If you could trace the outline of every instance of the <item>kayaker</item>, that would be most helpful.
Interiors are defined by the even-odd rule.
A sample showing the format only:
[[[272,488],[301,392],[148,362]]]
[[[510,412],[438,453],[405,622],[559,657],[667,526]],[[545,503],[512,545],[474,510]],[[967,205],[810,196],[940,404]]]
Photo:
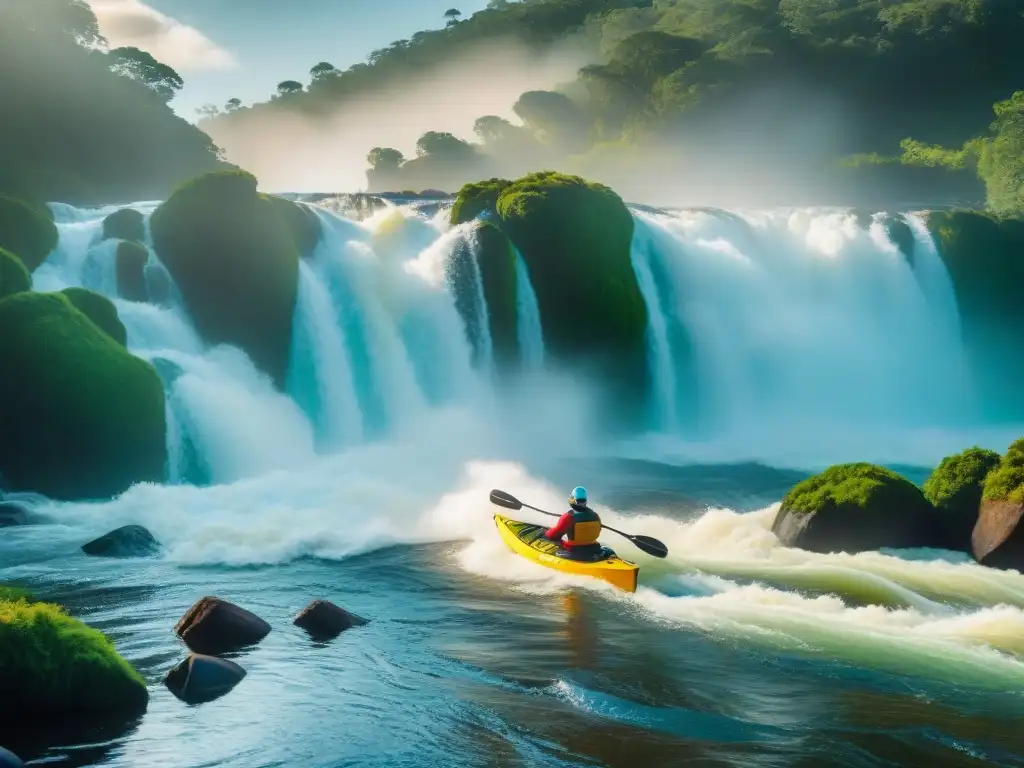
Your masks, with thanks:
[[[601,550],[598,540],[602,529],[600,517],[587,504],[588,500],[586,488],[579,486],[574,488],[569,498],[570,510],[561,517],[554,526],[545,532],[545,537],[552,541],[557,541],[570,557],[585,558]]]

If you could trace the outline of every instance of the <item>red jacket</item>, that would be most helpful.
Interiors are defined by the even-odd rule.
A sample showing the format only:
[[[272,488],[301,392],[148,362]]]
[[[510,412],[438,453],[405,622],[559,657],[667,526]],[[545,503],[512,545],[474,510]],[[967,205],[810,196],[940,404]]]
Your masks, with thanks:
[[[561,516],[553,527],[547,530],[544,535],[550,540],[559,542],[562,547],[572,550],[575,547],[585,547],[594,546],[591,544],[575,544],[568,540],[561,540],[563,536],[568,536],[572,535],[575,518],[572,509]],[[592,517],[594,522],[599,522],[599,518],[593,511],[588,508],[582,508],[578,511],[589,522]]]

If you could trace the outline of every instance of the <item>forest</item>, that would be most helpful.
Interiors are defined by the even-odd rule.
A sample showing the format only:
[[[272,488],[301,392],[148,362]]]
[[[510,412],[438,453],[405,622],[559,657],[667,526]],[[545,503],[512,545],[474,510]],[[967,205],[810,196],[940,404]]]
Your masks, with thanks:
[[[506,117],[481,113],[470,136],[426,130],[411,151],[394,147],[350,148],[367,152],[370,191],[454,189],[467,181],[549,168],[583,174],[632,192],[630,177],[649,187],[668,175],[701,183],[724,177],[759,189],[766,202],[978,204],[987,196],[1003,211],[1018,192],[1006,188],[1018,172],[1022,97],[1013,96],[1024,83],[1024,13],[1018,3],[991,0],[494,0],[488,8],[465,19],[456,7],[445,13],[444,26],[394,43],[344,71],[325,61],[313,65],[306,83],[284,79],[266,102],[245,106],[235,98],[221,109],[210,105],[201,124],[230,154],[234,142],[275,114],[325,120],[348,103],[454,60],[460,50],[489,41],[514,40],[539,54],[569,40],[586,51],[590,61],[572,79],[545,90],[523,92]]]
[[[56,201],[78,204],[98,204],[162,198],[180,183],[200,173],[228,168],[208,135],[174,113],[168,103],[185,84],[180,75],[145,52],[132,48],[111,48],[101,34],[94,13],[84,0],[4,0],[0,5],[0,101],[3,117],[0,121],[0,193],[41,202]]]

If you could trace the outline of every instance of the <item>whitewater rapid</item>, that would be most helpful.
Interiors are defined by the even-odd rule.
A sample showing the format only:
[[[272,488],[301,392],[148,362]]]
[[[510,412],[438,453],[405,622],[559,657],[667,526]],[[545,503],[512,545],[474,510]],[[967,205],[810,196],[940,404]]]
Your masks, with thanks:
[[[122,524],[145,524],[166,546],[166,560],[179,565],[268,566],[305,557],[338,559],[396,544],[463,541],[451,567],[543,594],[573,586],[593,590],[652,621],[789,653],[990,688],[1024,684],[1024,576],[957,561],[947,553],[820,555],[782,548],[770,531],[773,507],[752,514],[715,508],[695,517],[670,514],[625,515],[597,503],[609,524],[659,537],[673,553],[664,563],[642,556],[622,541],[608,542],[643,566],[637,595],[614,594],[599,584],[559,576],[512,556],[495,536],[485,495],[498,486],[555,511],[564,504],[564,492],[547,480],[563,460],[605,455],[675,462],[751,460],[806,469],[842,460],[885,460],[927,466],[976,442],[1001,451],[1018,433],[978,423],[959,341],[959,320],[949,278],[921,220],[909,217],[917,242],[913,264],[889,241],[879,220],[864,230],[850,213],[832,211],[635,213],[634,267],[649,310],[648,349],[653,382],[652,432],[614,443],[602,438],[589,395],[593,384],[561,374],[544,352],[543,321],[524,261],[517,254],[517,327],[525,368],[516,386],[495,388],[480,271],[458,272],[455,257],[475,249],[474,223],[449,228],[443,210],[433,217],[389,206],[360,222],[318,209],[324,236],[301,268],[286,392],[281,392],[236,348],[205,346],[179,297],[160,307],[117,299],[112,242],[101,242],[102,217],[113,210],[82,211],[55,205],[60,247],[34,275],[38,291],[82,285],[112,296],[128,331],[131,351],[156,364],[168,390],[170,485],[139,485],[107,504],[40,505],[37,512],[52,523],[22,531],[23,575],[45,575],[47,567],[30,561]],[[600,501],[603,478],[564,477],[561,487],[583,482]],[[152,251],[147,275],[163,269]],[[458,307],[469,306],[476,323],[467,323]],[[157,204],[136,205],[147,217]]]

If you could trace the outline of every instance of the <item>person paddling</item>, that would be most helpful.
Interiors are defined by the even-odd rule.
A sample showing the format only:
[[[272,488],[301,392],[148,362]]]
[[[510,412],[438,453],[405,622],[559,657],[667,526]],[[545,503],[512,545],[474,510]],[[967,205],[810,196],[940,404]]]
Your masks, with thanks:
[[[587,490],[581,486],[576,486],[569,497],[570,510],[561,516],[554,526],[547,530],[544,535],[549,540],[559,542],[560,549],[564,550],[566,556],[572,559],[589,559],[600,553],[602,549],[598,542],[602,529],[600,516],[588,506]]]

